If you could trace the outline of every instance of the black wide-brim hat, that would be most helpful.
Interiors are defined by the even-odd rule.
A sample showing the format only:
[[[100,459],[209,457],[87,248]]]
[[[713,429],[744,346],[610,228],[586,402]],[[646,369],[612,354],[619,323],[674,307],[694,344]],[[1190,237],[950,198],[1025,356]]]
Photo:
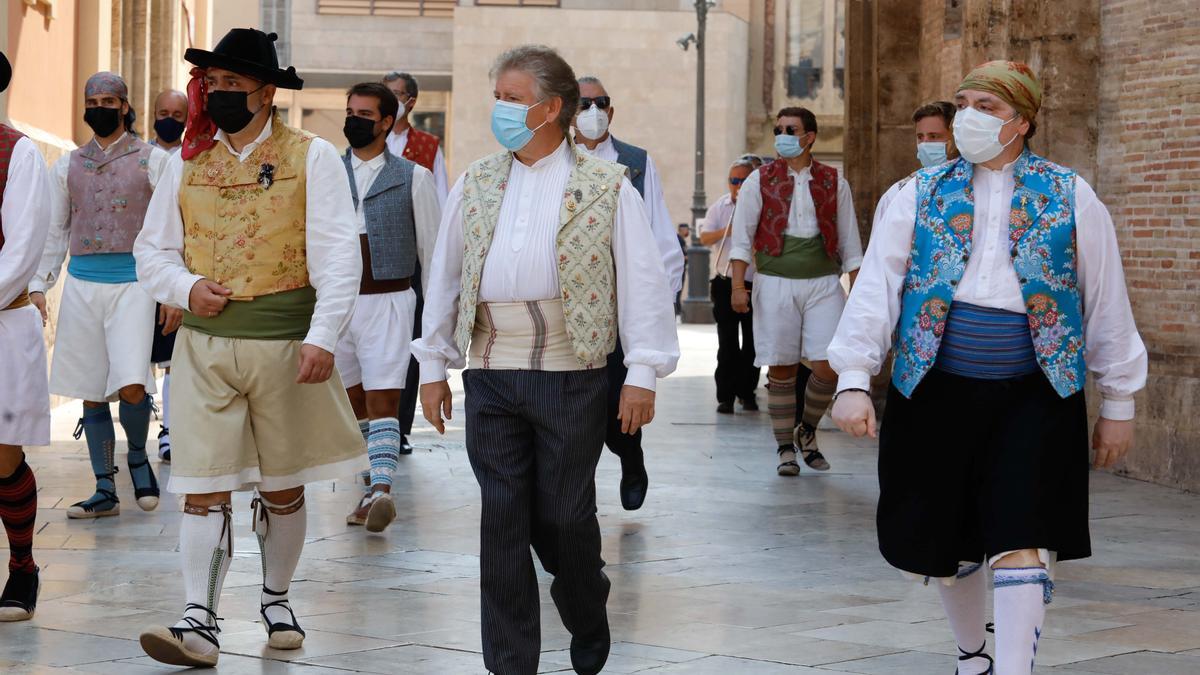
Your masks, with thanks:
[[[189,48],[184,55],[185,60],[201,68],[214,67],[232,71],[281,88],[299,90],[303,88],[303,80],[297,76],[294,66],[285,70],[280,68],[274,43],[278,36],[274,33],[267,34],[256,29],[235,28],[230,30],[211,51]]]
[[[3,52],[0,52],[0,92],[6,91],[11,81],[12,71],[11,65],[6,56]]]

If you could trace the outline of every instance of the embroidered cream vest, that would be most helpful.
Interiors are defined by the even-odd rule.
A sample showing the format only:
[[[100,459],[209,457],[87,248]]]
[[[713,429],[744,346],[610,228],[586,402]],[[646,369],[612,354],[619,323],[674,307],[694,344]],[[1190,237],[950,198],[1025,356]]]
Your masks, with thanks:
[[[568,179],[560,212],[560,228],[557,236],[558,270],[564,317],[569,337],[581,369],[603,364],[615,347],[618,331],[615,269],[612,254],[612,235],[624,167],[575,150],[575,166]],[[468,168],[463,186],[464,254],[455,341],[461,353],[467,354],[474,329],[482,274],[497,223],[513,158],[510,152],[501,152],[476,161]]]

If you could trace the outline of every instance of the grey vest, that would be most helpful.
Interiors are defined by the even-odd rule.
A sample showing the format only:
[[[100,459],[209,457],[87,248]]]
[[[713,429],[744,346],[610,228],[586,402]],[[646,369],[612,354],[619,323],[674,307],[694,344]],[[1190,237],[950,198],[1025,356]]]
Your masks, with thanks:
[[[362,200],[371,260],[371,274],[375,280],[393,280],[414,276],[417,261],[415,225],[412,194],[414,163],[384,150],[385,164]],[[354,205],[357,210],[360,199],[355,181],[350,148],[342,158],[347,171]]]
[[[611,137],[612,143],[617,152],[617,162],[628,168],[630,181],[634,188],[644,197],[644,185],[648,154],[646,150],[620,141],[616,137]]]

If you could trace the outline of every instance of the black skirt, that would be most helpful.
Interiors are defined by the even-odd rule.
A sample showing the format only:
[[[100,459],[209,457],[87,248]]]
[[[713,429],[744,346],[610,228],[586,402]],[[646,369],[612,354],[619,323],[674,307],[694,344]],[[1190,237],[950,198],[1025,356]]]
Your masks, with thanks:
[[[1057,552],[1059,561],[1090,556],[1088,520],[1089,447],[1086,404],[1082,392],[1061,399],[1040,371],[1008,380],[979,380],[931,369],[909,399],[891,386],[881,430],[879,464],[880,496],[877,519],[880,549],[887,562],[902,570],[924,576],[946,577],[955,575],[960,561],[983,562],[989,557],[1009,551],[1042,548]]]
[[[171,360],[177,331],[171,333],[165,336],[162,334],[163,324],[159,322],[159,309],[162,305],[156,305],[155,322],[152,347],[151,360],[151,364],[168,364]]]

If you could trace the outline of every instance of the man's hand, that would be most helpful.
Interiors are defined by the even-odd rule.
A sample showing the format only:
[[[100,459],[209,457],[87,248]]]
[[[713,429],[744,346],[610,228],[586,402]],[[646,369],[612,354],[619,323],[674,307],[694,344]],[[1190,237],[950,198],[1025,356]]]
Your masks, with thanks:
[[[733,288],[731,295],[731,305],[733,310],[738,313],[744,314],[750,312],[750,300],[748,291],[744,288]]]
[[[1134,434],[1135,424],[1133,420],[1116,421],[1100,417],[1094,427],[1092,442],[1092,447],[1095,451],[1093,467],[1097,469],[1111,468],[1126,455],[1132,445]]]
[[[162,335],[166,336],[177,330],[181,325],[183,313],[181,309],[160,304],[158,322],[163,324]]]
[[[441,434],[445,434],[445,420],[452,419],[452,393],[447,381],[433,382],[421,385],[419,394],[424,418]]]
[[[217,316],[224,308],[229,301],[228,297],[232,294],[231,290],[217,283],[207,279],[201,279],[194,284],[189,295],[189,310],[198,317],[211,318]]]
[[[48,315],[47,302],[44,293],[40,292],[29,293],[30,302],[37,308],[41,315],[44,327],[48,322]]]
[[[620,396],[618,419],[621,420],[621,432],[632,435],[652,421],[655,415],[655,391],[631,385],[623,385]]]
[[[866,392],[847,390],[837,396],[831,414],[833,420],[841,430],[857,438],[866,435],[877,439],[876,419],[874,407],[870,397]]]
[[[325,382],[332,375],[334,364],[334,356],[329,352],[312,344],[302,344],[300,352],[298,375],[295,383],[302,384],[308,383],[313,384]]]

